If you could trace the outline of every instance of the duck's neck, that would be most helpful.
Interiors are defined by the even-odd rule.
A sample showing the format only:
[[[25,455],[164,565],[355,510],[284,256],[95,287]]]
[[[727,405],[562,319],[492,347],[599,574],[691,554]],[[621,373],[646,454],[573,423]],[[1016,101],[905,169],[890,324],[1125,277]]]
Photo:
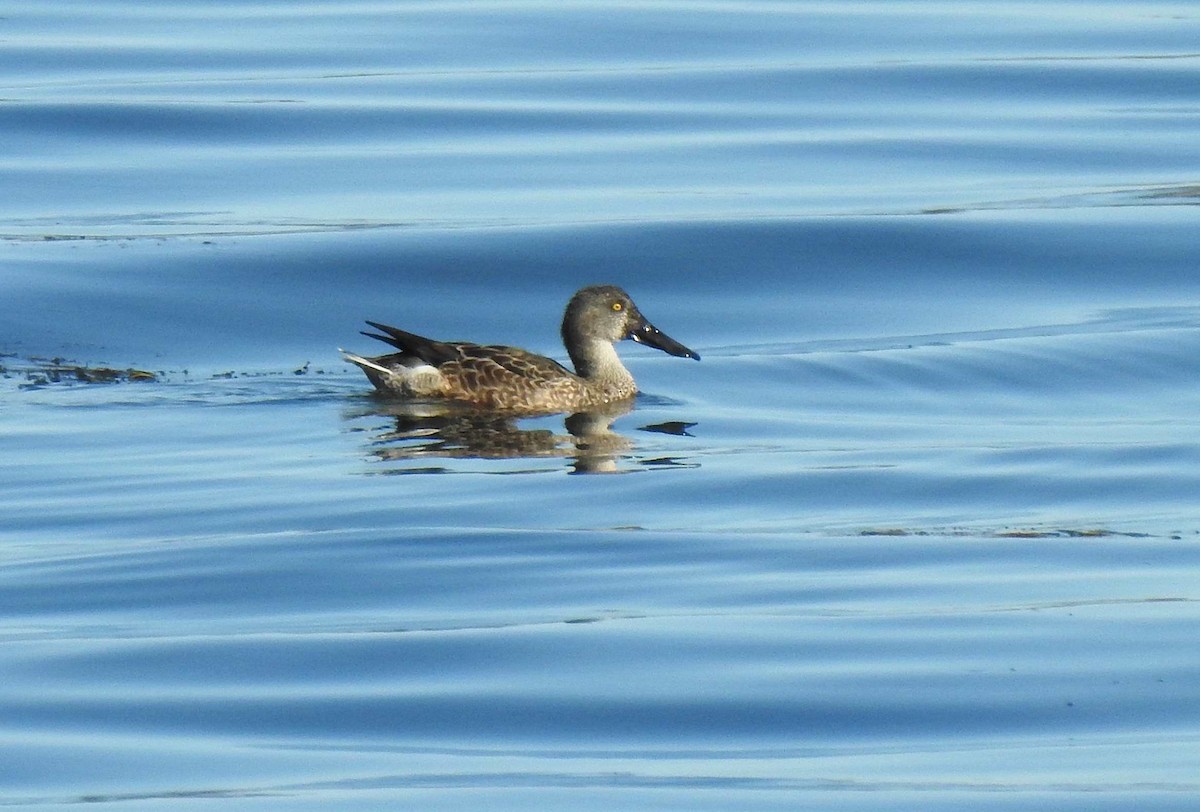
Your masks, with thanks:
[[[607,399],[617,399],[631,396],[636,393],[636,385],[632,376],[622,363],[613,344],[607,341],[593,339],[584,341],[568,349],[577,374],[586,381],[590,387],[603,391]]]

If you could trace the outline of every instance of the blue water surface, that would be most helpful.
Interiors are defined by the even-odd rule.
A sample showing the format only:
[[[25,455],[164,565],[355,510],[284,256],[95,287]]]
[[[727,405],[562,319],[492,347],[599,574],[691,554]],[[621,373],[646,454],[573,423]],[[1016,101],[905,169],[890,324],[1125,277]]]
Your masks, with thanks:
[[[1200,659],[1194,644],[1200,571],[1200,284],[1196,262],[1200,11],[1183,2],[556,2],[0,2],[0,805],[34,808],[307,809],[557,809],[1186,810],[1199,791]],[[555,415],[510,420],[438,413],[379,399],[336,349],[375,353],[364,318],[443,338],[514,344],[565,360],[557,326],[570,293],[594,282],[624,285],[655,324],[702,355],[700,364],[629,344],[620,351],[644,392],[594,427]]]

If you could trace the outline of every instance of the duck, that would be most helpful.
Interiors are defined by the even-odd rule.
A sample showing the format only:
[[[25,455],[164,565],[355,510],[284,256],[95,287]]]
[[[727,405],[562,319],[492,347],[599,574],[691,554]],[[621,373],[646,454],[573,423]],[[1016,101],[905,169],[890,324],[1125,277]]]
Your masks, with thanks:
[[[361,368],[379,394],[402,399],[448,401],[493,411],[539,413],[579,412],[631,399],[638,393],[636,381],[620,360],[614,345],[625,338],[678,357],[700,360],[698,353],[663,333],[644,317],[628,293],[615,285],[595,285],[579,289],[567,303],[561,326],[562,341],[574,367],[573,371],[553,359],[515,347],[456,341],[439,341],[373,321],[366,321],[376,332],[362,331],[362,335],[381,341],[399,351],[379,356],[364,356],[341,350],[344,360]]]

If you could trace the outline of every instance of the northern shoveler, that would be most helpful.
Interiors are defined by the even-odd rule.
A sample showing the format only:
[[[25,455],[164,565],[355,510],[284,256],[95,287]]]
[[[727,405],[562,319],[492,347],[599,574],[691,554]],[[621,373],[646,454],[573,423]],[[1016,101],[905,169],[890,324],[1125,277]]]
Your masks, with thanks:
[[[562,340],[575,368],[574,373],[554,360],[518,348],[462,342],[441,342],[372,321],[366,322],[380,332],[362,334],[390,344],[400,352],[374,357],[364,357],[342,350],[345,359],[361,368],[380,393],[406,398],[458,401],[493,410],[539,412],[579,411],[631,398],[637,393],[636,383],[617,355],[614,343],[627,338],[676,356],[700,360],[697,353],[666,335],[646,320],[627,293],[616,286],[593,286],[580,289],[567,304],[561,328]]]

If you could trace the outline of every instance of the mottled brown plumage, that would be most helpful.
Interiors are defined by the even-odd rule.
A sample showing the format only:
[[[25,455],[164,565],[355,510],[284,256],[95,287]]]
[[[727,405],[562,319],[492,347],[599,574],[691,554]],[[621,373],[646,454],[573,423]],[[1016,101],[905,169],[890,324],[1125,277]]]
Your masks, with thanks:
[[[579,290],[568,303],[561,328],[563,341],[575,367],[575,373],[551,359],[514,347],[438,341],[375,322],[366,322],[380,332],[363,334],[385,342],[400,350],[387,356],[365,357],[342,351],[346,360],[359,366],[380,392],[403,398],[459,401],[490,410],[536,412],[575,411],[631,398],[637,391],[636,382],[617,357],[613,343],[628,338],[677,356],[699,359],[698,354],[660,332],[643,317],[626,292],[614,286],[594,286]]]

